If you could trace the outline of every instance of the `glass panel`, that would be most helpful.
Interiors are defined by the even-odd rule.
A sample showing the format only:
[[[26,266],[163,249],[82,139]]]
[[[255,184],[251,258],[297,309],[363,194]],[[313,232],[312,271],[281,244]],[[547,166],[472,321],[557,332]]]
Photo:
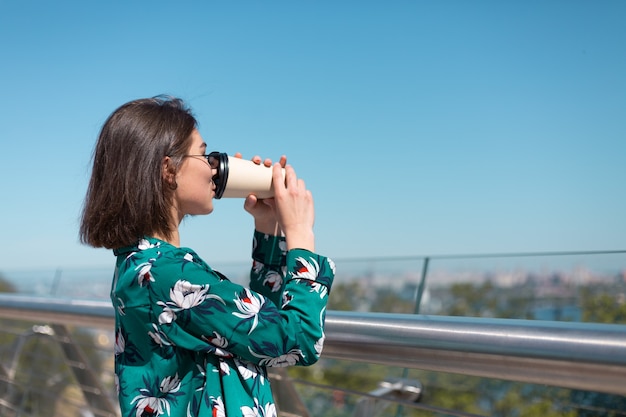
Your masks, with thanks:
[[[343,416],[367,417],[382,416],[432,416],[551,417],[589,417],[594,416],[615,417],[626,416],[626,397],[533,384],[439,372],[393,368],[347,361],[323,360],[314,368],[290,368],[290,373],[305,404],[314,416],[334,417]],[[423,388],[417,401],[384,401],[373,396],[383,381],[397,381],[398,377],[409,385],[415,384]]]
[[[117,409],[113,372],[113,335],[106,332],[81,328],[73,329],[70,334],[74,345],[81,349],[85,362],[77,361],[77,358],[68,358],[61,347],[61,341],[49,325],[11,320],[2,320],[0,324],[0,415],[9,417],[42,416],[80,416],[93,415],[114,417],[111,413],[88,403],[73,370],[78,365],[82,370],[88,369],[105,390],[99,397],[108,400],[113,409]]]

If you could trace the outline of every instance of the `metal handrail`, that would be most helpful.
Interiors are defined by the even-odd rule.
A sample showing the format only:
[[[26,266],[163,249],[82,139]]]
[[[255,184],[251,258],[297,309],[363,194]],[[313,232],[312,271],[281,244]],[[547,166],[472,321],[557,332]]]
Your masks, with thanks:
[[[327,340],[323,354],[330,357],[412,368],[550,385],[575,389],[625,395],[626,387],[623,383],[626,379],[626,326],[621,325],[523,320],[374,313],[332,312],[327,318]]]
[[[328,358],[352,360],[403,367],[542,384],[622,395],[626,394],[626,326],[622,325],[503,319],[328,311],[326,318],[326,340],[323,355]],[[113,329],[114,312],[110,302],[41,297],[18,294],[0,294],[0,317],[79,326]]]

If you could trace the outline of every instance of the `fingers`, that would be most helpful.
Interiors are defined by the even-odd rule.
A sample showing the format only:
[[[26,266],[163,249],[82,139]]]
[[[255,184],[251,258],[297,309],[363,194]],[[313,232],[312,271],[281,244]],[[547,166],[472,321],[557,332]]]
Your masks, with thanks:
[[[275,208],[278,222],[286,238],[286,246],[288,250],[296,248],[300,248],[314,251],[315,245],[313,229],[315,214],[312,193],[306,187],[304,180],[298,178],[295,171],[291,165],[286,165],[284,169],[285,173],[285,178],[283,182],[282,171],[280,163],[276,163],[273,167],[273,176],[275,196]]]
[[[259,155],[256,155],[251,159],[255,164],[260,165],[262,162],[265,167],[271,167],[273,163],[271,159],[267,158],[263,160]],[[285,155],[282,155],[279,160],[280,165],[284,168],[286,166],[287,158]],[[239,152],[234,153],[234,157],[238,158],[242,158],[242,154]]]
[[[264,202],[262,203],[268,206],[271,210],[275,210],[275,200],[272,198],[268,198],[270,199],[264,199],[260,201]]]
[[[264,161],[259,155],[256,155],[251,159],[255,164],[260,165],[262,162],[264,166],[269,167],[272,165],[272,160],[268,158],[267,157]]]
[[[254,213],[254,209],[257,203],[257,198],[255,195],[251,194],[245,199],[244,204],[244,209],[248,212],[252,214]]]
[[[254,217],[255,225],[255,229],[260,232],[265,234],[278,236],[281,235],[281,230],[274,211],[274,199],[258,199],[253,195],[249,195],[244,202],[244,209]]]
[[[286,166],[281,165],[281,162],[278,162],[273,165],[272,179],[274,186],[275,194],[278,188],[280,193],[286,188],[288,175],[295,176],[295,172],[292,167],[288,165]],[[284,176],[283,173],[283,168],[284,170]]]

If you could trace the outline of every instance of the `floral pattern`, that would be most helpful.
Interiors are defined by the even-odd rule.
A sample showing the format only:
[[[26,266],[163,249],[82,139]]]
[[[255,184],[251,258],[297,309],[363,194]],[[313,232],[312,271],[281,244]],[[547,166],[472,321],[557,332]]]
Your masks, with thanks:
[[[116,250],[117,260],[111,294],[116,313],[115,378],[123,417],[143,417],[248,416],[271,417],[277,414],[266,370],[267,366],[311,365],[318,360],[323,349],[325,308],[335,272],[335,264],[326,257],[301,249],[286,251],[284,238],[254,232],[250,287],[237,286],[208,265],[191,249],[174,247],[164,241],[147,237],[130,247]]]

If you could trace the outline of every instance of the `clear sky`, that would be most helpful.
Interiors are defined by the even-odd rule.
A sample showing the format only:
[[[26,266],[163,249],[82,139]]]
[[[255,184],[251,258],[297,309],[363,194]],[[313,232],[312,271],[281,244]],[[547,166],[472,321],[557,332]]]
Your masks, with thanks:
[[[112,254],[79,245],[77,233],[80,211],[89,176],[91,152],[102,123],[115,108],[132,99],[170,93],[187,100],[199,120],[201,133],[211,149],[274,158],[284,153],[315,195],[317,251],[335,258],[355,257],[626,249],[626,1],[235,1],[108,1],[104,2],[0,0],[0,135],[2,158],[0,165],[0,270],[112,265]],[[243,200],[219,200],[212,215],[187,219],[182,228],[182,244],[194,248],[210,263],[248,260],[251,244],[252,218],[242,210]]]

